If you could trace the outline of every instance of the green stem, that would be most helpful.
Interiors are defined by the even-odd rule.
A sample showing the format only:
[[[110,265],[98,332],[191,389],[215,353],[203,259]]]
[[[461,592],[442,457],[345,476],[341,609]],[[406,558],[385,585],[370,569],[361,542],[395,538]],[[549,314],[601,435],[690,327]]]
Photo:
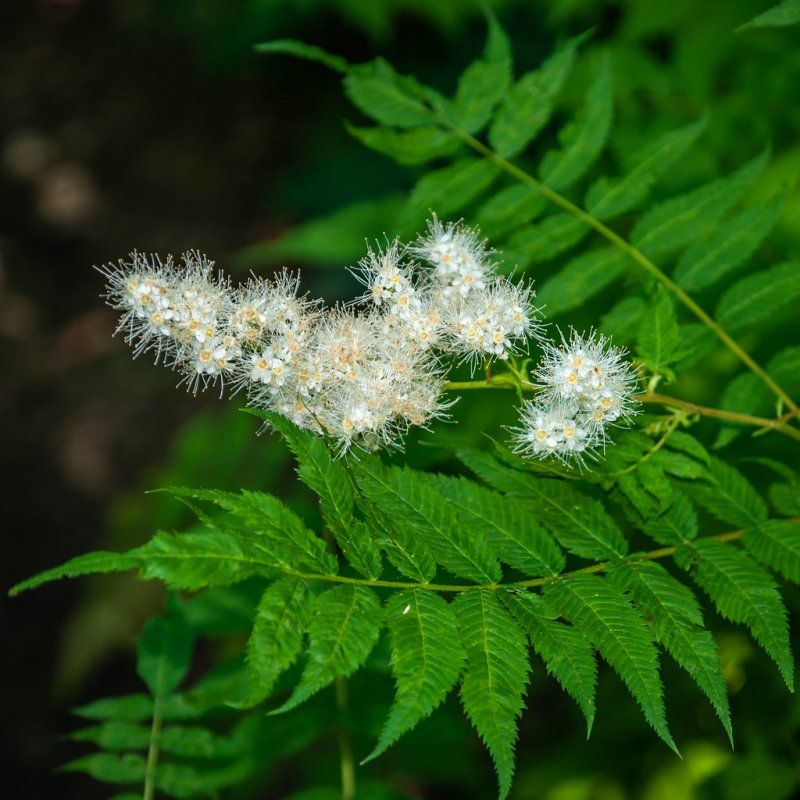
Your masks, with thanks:
[[[480,141],[443,118],[439,120],[468,146],[514,178],[534,188],[552,202],[581,220],[621,250],[672,293],[704,324],[752,371],[792,410],[798,408],[792,399],[738,343],[677,284],[670,278],[637,248],[585,210],[496,153]]]
[[[155,793],[155,776],[159,753],[159,746],[158,742],[160,735],[163,719],[162,703],[163,699],[163,669],[164,659],[162,654],[159,659],[156,682],[156,690],[154,694],[154,707],[149,740],[144,781],[143,800],[153,800]]]
[[[340,677],[335,680],[336,703],[339,714],[338,734],[340,757],[341,791],[341,800],[354,800],[356,791],[355,763],[348,724],[346,717],[348,708],[348,688],[346,680]]]

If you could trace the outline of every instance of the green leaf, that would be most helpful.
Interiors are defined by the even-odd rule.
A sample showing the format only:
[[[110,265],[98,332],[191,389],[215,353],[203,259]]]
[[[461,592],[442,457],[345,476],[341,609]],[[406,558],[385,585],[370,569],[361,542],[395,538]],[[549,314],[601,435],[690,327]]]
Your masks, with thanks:
[[[586,196],[585,204],[588,212],[598,219],[604,220],[611,219],[636,207],[646,198],[657,179],[662,175],[688,151],[706,126],[706,120],[702,119],[694,123],[664,134],[654,141],[647,144],[633,157],[630,170],[626,176],[614,182],[602,176],[591,186]]]
[[[719,219],[736,201],[759,174],[767,160],[768,152],[766,151],[733,173],[654,207],[642,216],[635,226],[631,235],[633,244],[650,257],[655,257],[676,249],[703,236],[710,231]]]
[[[629,599],[603,578],[593,575],[576,575],[566,579],[556,579],[545,587],[545,597],[551,605],[589,639],[607,662],[614,668],[639,704],[648,722],[665,743],[677,752],[666,721],[657,652],[647,625],[641,615],[631,604]]]
[[[288,576],[273,582],[264,592],[260,600],[248,642],[246,659],[249,682],[249,695],[245,705],[249,707],[269,696],[281,674],[293,664],[302,652],[303,644],[303,635],[309,620],[310,598],[307,583],[299,578]]]
[[[126,571],[134,569],[140,565],[140,560],[134,550],[126,553],[118,553],[103,551],[97,551],[72,558],[62,565],[44,571],[15,585],[9,592],[9,596],[15,596],[23,592],[37,587],[46,583],[66,577],[76,577],[92,574]]]
[[[576,49],[586,36],[579,36],[568,41],[537,70],[526,74],[510,89],[495,116],[489,132],[489,144],[501,157],[510,158],[523,151],[549,121],[553,111],[553,103],[573,65]]]
[[[138,722],[152,719],[154,706],[152,698],[144,694],[134,694],[96,700],[72,710],[75,715],[92,720],[109,720],[125,722]]]
[[[353,469],[359,477],[359,487],[373,508],[378,508],[388,527],[394,531],[397,538],[405,537],[421,543],[439,563],[454,574],[481,583],[493,583],[499,581],[502,575],[498,562],[488,543],[472,535],[470,530],[464,527],[453,506],[436,489],[436,482],[432,476],[405,468],[383,467],[375,460],[361,457]]]
[[[471,530],[471,535],[485,540],[503,562],[531,577],[555,575],[561,572],[565,565],[564,555],[550,536],[537,522],[523,503],[487,489],[463,477],[436,475],[437,489],[457,511],[458,516],[462,523]]]
[[[80,772],[88,774],[97,781],[114,784],[122,784],[143,782],[145,776],[146,764],[145,760],[141,755],[132,753],[117,754],[107,753],[95,753],[75,760],[65,765],[61,769],[68,772]]]
[[[367,147],[392,158],[401,164],[410,166],[422,164],[435,159],[453,155],[460,148],[460,142],[454,134],[435,126],[419,127],[401,131],[382,127],[362,127],[346,124],[347,131]]]
[[[186,497],[212,503],[228,512],[241,526],[234,529],[225,529],[237,534],[248,544],[261,552],[277,566],[288,569],[308,569],[326,574],[335,574],[338,569],[336,559],[326,548],[325,542],[308,529],[299,517],[284,503],[277,498],[267,493],[248,490],[237,492],[179,487],[168,487],[165,491],[179,497]]]
[[[794,583],[800,583],[800,524],[794,520],[771,520],[759,526],[748,529],[742,537],[742,541],[746,548],[758,561],[783,575],[788,580]]]
[[[560,150],[547,153],[542,161],[540,172],[542,181],[554,190],[563,190],[581,177],[600,154],[607,140],[611,125],[613,113],[613,100],[610,58],[605,54],[598,69],[596,79],[588,91],[584,104],[574,121],[567,124],[559,133]]]
[[[605,334],[613,336],[615,344],[627,344],[634,341],[642,318],[646,311],[646,302],[638,296],[627,296],[614,305],[609,312],[601,318],[599,328]]]
[[[547,201],[537,188],[522,184],[509,186],[501,190],[480,207],[476,213],[476,220],[484,234],[492,238],[499,238],[515,228],[529,222],[540,215],[547,206]]]
[[[585,223],[573,215],[565,212],[551,215],[539,223],[517,230],[508,240],[504,246],[505,260],[523,268],[548,260],[571,248],[585,236],[589,230]]]
[[[290,228],[275,239],[255,244],[238,251],[235,258],[238,264],[249,267],[291,260],[307,264],[339,269],[343,263],[352,263],[363,255],[364,238],[373,239],[381,235],[393,224],[404,204],[406,198],[398,195],[350,204],[328,215]]]
[[[508,796],[514,771],[514,750],[517,737],[517,720],[522,710],[529,669],[526,637],[515,621],[500,603],[494,593],[482,589],[461,593],[453,603],[458,618],[467,655],[467,664],[461,683],[461,699],[467,715],[491,753],[498,778],[501,800]]]
[[[349,584],[328,589],[314,598],[309,626],[308,661],[299,683],[288,700],[271,714],[283,713],[297,706],[339,677],[346,678],[356,671],[367,659],[377,640],[383,624],[382,608],[374,592],[367,587]]]
[[[487,13],[488,37],[483,58],[470,65],[459,79],[457,90],[450,109],[450,114],[455,124],[467,133],[476,133],[488,122],[495,106],[504,96],[511,81],[511,58],[510,45],[506,36],[493,14]]]
[[[261,416],[283,435],[298,462],[298,476],[319,498],[324,520],[345,556],[355,569],[367,578],[376,579],[381,575],[382,565],[380,550],[366,526],[354,519],[354,496],[347,470],[342,461],[334,459],[325,441],[311,432],[302,430],[280,415],[272,412],[260,412]]]
[[[744,277],[724,293],[716,309],[716,319],[722,325],[734,329],[750,327],[785,310],[796,303],[800,296],[800,260],[783,263],[758,273]]]
[[[413,589],[392,594],[386,605],[386,619],[391,638],[392,670],[397,686],[396,698],[375,748],[362,764],[372,760],[428,716],[441,704],[458,679],[465,657],[457,619],[450,605],[439,595],[423,589]]]
[[[569,261],[557,274],[545,282],[537,295],[537,299],[543,306],[548,316],[556,316],[578,308],[612,283],[624,272],[627,263],[625,255],[616,249],[603,249],[588,250]]]
[[[542,598],[531,592],[518,591],[502,593],[502,599],[528,634],[533,649],[543,660],[549,674],[555,677],[564,690],[573,697],[578,704],[587,722],[587,738],[591,731],[595,714],[595,696],[597,667],[593,649],[588,639],[572,626],[554,620]]]
[[[443,217],[461,209],[489,187],[498,175],[497,167],[486,159],[472,158],[464,158],[450,165],[426,174],[415,186],[411,193],[401,218],[401,225],[404,229],[414,227],[424,217],[433,211]]]
[[[345,92],[350,101],[368,116],[385,125],[407,128],[436,123],[428,104],[435,96],[432,90],[423,86],[411,77],[399,75],[384,59],[379,58],[372,61],[354,66],[348,70],[344,79]]]
[[[784,0],[784,1],[751,19],[750,21],[740,26],[735,30],[740,31],[752,28],[769,27],[783,27],[793,25],[800,23],[800,0]]]
[[[674,272],[674,280],[688,291],[695,291],[711,285],[747,261],[772,229],[780,213],[783,199],[780,195],[770,203],[749,208],[722,225],[707,238],[699,241],[685,251]]]
[[[670,364],[676,360],[677,351],[680,344],[680,335],[672,299],[665,291],[661,291],[643,316],[639,328],[637,342],[637,350],[642,360],[651,371],[658,374],[664,374]]]
[[[321,48],[300,41],[288,39],[282,39],[253,45],[254,52],[268,54],[283,54],[318,62],[340,73],[347,73],[349,66],[346,60],[338,56],[328,53]]]
[[[194,637],[179,613],[173,606],[165,615],[151,619],[144,628],[137,652],[137,672],[155,698],[172,692],[180,685],[189,668],[194,642]]]
[[[711,633],[704,628],[700,606],[691,590],[672,576],[660,564],[650,561],[616,561],[607,572],[609,580],[622,590],[630,593],[639,608],[651,622],[655,638],[690,676],[707,696],[732,742],[732,732],[728,699],[716,643]]]
[[[730,621],[745,624],[776,664],[789,689],[793,692],[793,661],[789,643],[787,612],[773,579],[746,554],[732,545],[710,538],[703,538],[695,541],[691,546],[676,552],[676,559],[681,566],[692,569],[692,577],[710,598],[721,615]]]
[[[768,515],[767,506],[748,481],[733,467],[718,458],[711,458],[707,483],[692,482],[686,486],[694,500],[723,522],[742,527],[756,526],[766,521]]]

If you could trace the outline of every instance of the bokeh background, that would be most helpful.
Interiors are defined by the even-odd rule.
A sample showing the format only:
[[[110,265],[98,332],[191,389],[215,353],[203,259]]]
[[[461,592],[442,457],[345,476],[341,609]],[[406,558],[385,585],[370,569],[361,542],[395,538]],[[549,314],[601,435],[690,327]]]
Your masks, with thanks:
[[[267,488],[296,494],[286,453],[274,439],[254,437],[255,424],[231,402],[174,391],[174,375],[131,360],[123,342],[112,338],[114,315],[97,300],[103,283],[91,266],[123,256],[134,248],[165,253],[198,247],[236,277],[286,264],[302,267],[306,288],[330,301],[353,295],[355,283],[345,268],[362,249],[364,236],[387,231],[415,174],[359,146],[341,124],[358,115],[343,99],[337,77],[314,64],[254,55],[252,44],[278,36],[304,39],[356,61],[382,54],[399,68],[447,90],[482,46],[484,26],[479,6],[462,0],[5,0],[0,7],[0,399],[3,555],[0,568],[2,587],[84,551],[139,545],[157,528],[177,527],[184,517],[175,504],[144,490],[164,483]],[[676,126],[708,112],[709,130],[697,155],[681,168],[699,181],[741,163],[771,143],[774,160],[754,191],[766,197],[781,185],[790,197],[776,239],[790,249],[800,238],[797,186],[800,174],[799,29],[734,33],[735,28],[771,4],[760,1],[641,0],[499,0],[491,3],[511,34],[520,71],[536,64],[563,38],[593,27],[592,47],[612,50],[618,108],[613,144],[621,152],[643,127]],[[720,643],[733,705],[738,750],[731,754],[720,728],[685,676],[665,663],[665,681],[674,688],[667,708],[685,759],[678,761],[651,734],[614,677],[602,675],[598,724],[588,744],[577,712],[541,674],[535,675],[521,737],[516,798],[678,800],[695,797],[773,800],[798,796],[800,708],[745,637],[729,629]],[[89,799],[112,794],[84,776],[56,772],[57,766],[86,750],[64,736],[77,725],[68,709],[96,697],[140,690],[132,651],[143,624],[164,602],[159,587],[115,576],[56,584],[2,605],[2,784],[9,797]],[[490,763],[451,703],[369,771],[425,798],[490,797],[494,789]],[[275,760],[260,778],[229,796],[278,798],[315,778],[336,780],[335,741],[323,740]],[[390,682],[367,677],[354,691],[354,708],[376,729],[390,699]],[[715,392],[732,365],[722,360],[687,390],[696,397]],[[458,411],[487,427],[502,421],[504,409],[488,410],[468,397]],[[563,103],[577,102],[588,74],[579,72]],[[410,458],[421,464],[428,457],[423,436],[410,444]],[[209,648],[197,669],[217,658]]]

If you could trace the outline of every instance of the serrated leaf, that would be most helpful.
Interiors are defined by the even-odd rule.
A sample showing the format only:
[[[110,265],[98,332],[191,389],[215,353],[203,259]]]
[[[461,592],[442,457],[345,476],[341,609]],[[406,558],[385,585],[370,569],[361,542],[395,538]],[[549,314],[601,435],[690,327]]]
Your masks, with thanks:
[[[144,757],[138,754],[130,753],[119,754],[105,753],[95,753],[72,761],[60,768],[68,772],[79,772],[87,774],[96,780],[106,783],[121,784],[140,782],[144,780],[146,765]]]
[[[363,127],[346,124],[347,131],[367,147],[392,158],[401,164],[410,166],[423,164],[435,159],[453,155],[460,148],[460,142],[454,134],[435,126],[418,127],[407,130],[397,130],[381,127]]]
[[[343,462],[334,459],[324,440],[309,431],[302,430],[280,415],[270,412],[261,412],[261,416],[283,435],[298,462],[298,477],[313,491],[318,495],[325,523],[336,540],[344,555],[357,571],[369,579],[376,579],[381,575],[382,563],[380,550],[366,526],[354,519],[354,498],[350,480]]]
[[[383,59],[379,58],[372,61],[350,67],[344,78],[345,93],[352,103],[368,116],[382,124],[402,128],[408,128],[435,123],[435,119],[427,103],[435,97],[433,90],[423,86],[411,77],[400,75]]]
[[[557,274],[545,282],[537,295],[538,302],[544,306],[545,312],[548,316],[556,316],[579,307],[611,284],[624,272],[627,263],[625,255],[616,249],[596,249],[585,252],[569,261]]]
[[[162,696],[175,690],[184,678],[189,667],[194,641],[194,636],[179,613],[172,607],[162,616],[151,619],[145,626],[137,651],[137,672],[147,686],[153,696]]]
[[[509,186],[499,191],[476,211],[476,220],[483,233],[492,238],[498,238],[521,225],[525,224],[541,215],[547,206],[547,201],[537,189],[524,184]]]
[[[710,538],[695,540],[691,547],[676,553],[676,559],[681,566],[692,567],[692,577],[710,598],[721,615],[734,622],[745,624],[776,664],[789,689],[793,691],[793,661],[789,643],[787,612],[773,579],[745,553],[732,545]]]
[[[793,25],[800,23],[800,0],[786,0],[774,6],[737,28],[737,31],[753,28],[768,27],[783,27]]]
[[[362,763],[368,762],[381,754],[404,734],[413,728],[441,704],[458,679],[465,656],[456,616],[449,604],[439,595],[424,589],[400,591],[391,596],[386,605],[386,621],[390,633],[392,650],[391,663],[397,688],[396,697],[375,749]]]
[[[401,225],[407,228],[417,224],[421,219],[433,211],[443,217],[461,209],[488,188],[499,174],[496,166],[486,159],[472,158],[464,158],[450,165],[428,173],[418,181],[411,193],[401,217]]]
[[[724,293],[716,309],[715,317],[721,325],[734,329],[749,327],[781,312],[797,302],[800,297],[800,260],[783,263],[758,273],[744,277]]]
[[[461,593],[452,604],[460,624],[461,633],[467,656],[466,668],[461,683],[461,698],[466,714],[491,753],[497,773],[501,800],[508,796],[514,771],[514,752],[517,736],[517,720],[522,710],[529,669],[526,636],[492,592],[479,589]]]
[[[470,65],[460,77],[456,93],[450,108],[450,114],[455,124],[468,133],[476,133],[488,122],[495,106],[504,96],[511,81],[511,56],[510,45],[505,33],[492,13],[487,13],[488,37],[483,57]]]
[[[631,604],[630,600],[603,578],[593,575],[577,575],[555,580],[545,586],[545,597],[551,605],[589,639],[602,656],[616,671],[639,704],[647,721],[666,744],[677,751],[667,725],[656,649],[648,626],[640,614]]]
[[[761,563],[778,572],[793,583],[800,583],[800,524],[795,520],[770,520],[759,526],[748,529],[742,537],[742,542],[749,552]]]
[[[585,36],[579,36],[568,41],[537,70],[528,73],[513,85],[496,113],[489,132],[489,141],[493,150],[503,157],[510,158],[524,150],[543,128],[552,115],[553,103],[573,65],[576,49]]]
[[[379,510],[387,525],[400,538],[404,536],[423,545],[439,563],[454,574],[481,583],[493,583],[499,581],[502,574],[495,555],[487,542],[473,536],[468,528],[464,527],[453,506],[436,490],[436,481],[433,476],[403,468],[382,466],[375,459],[361,459],[354,469],[359,477],[359,487],[372,506]]]
[[[565,561],[563,553],[547,532],[538,524],[524,504],[483,487],[463,477],[436,475],[437,489],[455,508],[462,523],[471,530],[471,535],[485,539],[503,562],[531,577],[546,576],[560,573],[564,569]]]
[[[577,702],[587,722],[587,737],[591,731],[595,714],[595,697],[597,666],[593,648],[589,641],[576,628],[553,619],[541,597],[530,592],[504,592],[502,599],[528,634],[533,649],[543,660],[549,674],[555,677],[564,690]]]
[[[732,732],[728,699],[716,643],[711,633],[704,628],[700,606],[691,590],[668,573],[663,566],[654,561],[615,561],[607,571],[609,580],[623,590],[630,593],[637,605],[648,616],[656,639],[685,670],[707,696],[732,742]]]
[[[310,601],[307,583],[303,579],[287,576],[272,583],[264,592],[259,603],[248,642],[246,659],[248,676],[249,691],[245,706],[254,705],[269,696],[281,674],[293,664],[302,652],[304,632],[309,621]]]
[[[105,551],[97,551],[72,558],[62,565],[44,571],[15,585],[9,592],[9,596],[15,596],[23,592],[65,577],[76,577],[92,574],[126,571],[137,568],[140,564],[140,559],[134,550],[124,553],[117,553]]]
[[[765,416],[770,412],[773,396],[760,377],[750,371],[738,374],[723,390],[719,403],[719,409],[739,413],[747,413]],[[736,438],[741,431],[739,427],[727,425],[721,428],[714,443],[714,448],[719,449],[726,446]]]
[[[709,476],[706,483],[694,482],[687,484],[687,489],[694,500],[723,522],[744,527],[756,526],[766,521],[768,514],[766,504],[740,472],[720,459],[712,458],[709,465]]]
[[[103,698],[73,709],[74,714],[83,718],[93,720],[131,722],[150,721],[153,715],[154,708],[153,699],[144,694],[134,694],[108,698]],[[195,718],[199,713],[197,707],[186,699],[184,695],[175,695],[164,698],[161,707],[162,715],[165,720],[183,720]]]
[[[572,214],[564,212],[551,215],[540,222],[517,230],[508,240],[504,247],[506,261],[513,262],[513,266],[526,267],[551,259],[575,245],[588,233],[589,229],[586,224]]]
[[[778,513],[788,516],[800,516],[800,487],[796,481],[783,484],[773,484],[769,490],[769,497],[772,504]]]
[[[272,713],[282,713],[294,708],[339,677],[346,678],[363,665],[376,643],[383,624],[383,613],[379,601],[373,591],[367,587],[349,584],[334,587],[316,596],[313,601],[308,629],[308,660],[299,683],[288,700]]]
[[[624,298],[612,307],[610,311],[601,318],[599,327],[602,332],[613,337],[615,344],[628,344],[634,341],[642,318],[646,310],[646,302],[638,296],[630,296]]]
[[[597,158],[605,145],[610,130],[613,113],[613,101],[611,69],[609,55],[605,54],[597,71],[597,77],[588,91],[583,105],[575,119],[566,125],[559,133],[558,137],[561,150],[548,152],[541,162],[540,173],[542,181],[554,190],[563,190],[581,177]]]
[[[646,198],[656,180],[670,168],[694,143],[705,127],[706,120],[702,119],[694,123],[666,133],[662,135],[654,141],[645,145],[631,160],[631,168],[627,175],[614,182],[604,177],[597,180],[590,188],[587,194],[585,204],[589,213],[601,220],[611,219],[636,207]]]
[[[708,287],[748,260],[771,230],[778,218],[782,204],[782,196],[769,203],[747,209],[722,225],[707,238],[696,243],[685,251],[674,272],[674,280],[688,291],[694,291]]]
[[[768,153],[764,152],[733,173],[656,206],[643,215],[634,227],[631,237],[633,244],[652,258],[676,249],[705,235],[756,178],[766,162]]]
[[[253,45],[254,52],[265,54],[284,54],[320,63],[340,73],[346,73],[349,67],[346,60],[338,56],[328,53],[321,48],[300,41],[288,39],[281,39]]]
[[[676,359],[680,342],[680,335],[672,299],[665,291],[661,291],[643,316],[639,328],[637,340],[637,350],[642,360],[653,373],[663,373]]]

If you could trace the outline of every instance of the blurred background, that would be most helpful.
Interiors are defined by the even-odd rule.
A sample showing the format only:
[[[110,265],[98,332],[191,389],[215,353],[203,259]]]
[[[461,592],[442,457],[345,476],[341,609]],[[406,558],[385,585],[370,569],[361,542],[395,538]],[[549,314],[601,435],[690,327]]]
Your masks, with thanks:
[[[399,69],[447,90],[482,47],[485,28],[479,5],[457,0],[6,0],[0,8],[0,352],[0,402],[3,542],[2,587],[91,549],[122,549],[144,542],[156,528],[178,527],[185,518],[175,503],[143,492],[164,483],[269,488],[307,502],[293,482],[290,463],[277,440],[253,436],[257,426],[231,402],[174,391],[174,375],[131,360],[123,342],[112,338],[115,317],[98,299],[103,283],[92,267],[124,256],[133,248],[164,253],[200,248],[236,277],[285,265],[302,267],[306,288],[330,301],[354,294],[355,282],[344,268],[359,256],[365,236],[390,230],[404,192],[413,184],[415,174],[364,148],[349,136],[342,121],[358,117],[343,97],[337,76],[314,64],[254,55],[252,44],[279,36],[303,39],[356,62],[383,54]],[[591,48],[610,48],[615,70],[617,114],[612,146],[622,152],[642,127],[673,127],[709,113],[709,130],[698,153],[680,168],[697,182],[734,167],[771,143],[774,159],[755,191],[767,197],[779,185],[791,196],[776,241],[797,251],[800,160],[800,50],[797,28],[734,33],[735,28],[772,4],[759,1],[640,0],[495,0],[492,4],[512,37],[518,73],[539,63],[565,37],[594,28]],[[650,734],[616,678],[603,672],[599,700],[602,712],[588,744],[577,712],[537,667],[522,730],[515,797],[554,800],[712,797],[769,800],[798,796],[800,706],[783,691],[768,662],[729,627],[720,642],[733,708],[738,750],[732,754],[711,710],[672,664],[664,664],[672,725],[686,757],[680,762]],[[2,604],[3,727],[0,760],[6,797],[89,799],[113,794],[87,777],[55,771],[86,748],[64,738],[76,725],[69,708],[102,696],[140,691],[132,651],[143,624],[164,602],[159,587],[113,576],[57,584]],[[364,774],[388,778],[406,792],[432,798],[493,796],[491,766],[451,698],[449,705]],[[275,798],[336,775],[335,739],[323,737],[277,755],[261,776],[224,796]],[[353,711],[377,731],[391,696],[390,680],[368,674],[355,683]],[[461,418],[481,416],[483,428],[504,421],[504,408],[489,411],[468,397],[458,408]],[[723,360],[686,388],[698,398],[735,367]],[[200,650],[198,669],[215,662],[227,644]],[[578,102],[587,81],[579,72],[563,103]],[[411,461],[426,462],[425,434],[410,443]]]

